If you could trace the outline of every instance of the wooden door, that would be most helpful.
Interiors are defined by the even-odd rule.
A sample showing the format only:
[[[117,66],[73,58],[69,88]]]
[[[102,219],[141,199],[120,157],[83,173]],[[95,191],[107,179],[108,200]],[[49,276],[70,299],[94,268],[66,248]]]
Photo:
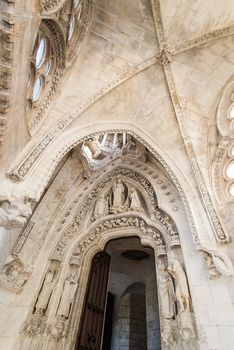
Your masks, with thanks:
[[[106,301],[107,293],[107,288],[109,272],[110,261],[110,257],[105,251],[100,253],[96,254],[92,261],[89,278],[86,293],[84,305],[81,320],[77,343],[76,346],[76,350],[100,350],[101,348],[103,328],[105,312]]]

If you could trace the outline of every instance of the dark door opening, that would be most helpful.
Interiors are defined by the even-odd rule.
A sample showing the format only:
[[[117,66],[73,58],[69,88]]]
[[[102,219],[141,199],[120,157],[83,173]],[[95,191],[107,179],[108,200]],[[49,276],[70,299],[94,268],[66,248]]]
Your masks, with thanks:
[[[138,238],[133,237],[109,241],[106,247],[106,251],[98,254],[93,258],[88,282],[78,338],[75,350],[161,350],[160,340],[159,309],[158,304],[154,253],[152,249],[143,247]]]

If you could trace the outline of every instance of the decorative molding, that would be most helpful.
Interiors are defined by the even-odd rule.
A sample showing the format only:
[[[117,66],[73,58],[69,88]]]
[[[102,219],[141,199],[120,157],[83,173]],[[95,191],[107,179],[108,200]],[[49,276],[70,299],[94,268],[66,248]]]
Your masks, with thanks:
[[[187,215],[189,221],[192,234],[195,241],[199,241],[198,235],[196,231],[196,228],[191,209],[186,196],[177,178],[174,173],[168,165],[167,163],[161,155],[143,139],[130,129],[114,129],[112,130],[104,130],[100,132],[93,133],[82,138],[68,145],[66,144],[63,149],[58,153],[56,158],[54,161],[53,166],[50,166],[50,172],[48,168],[47,178],[44,181],[44,186],[46,185],[50,175],[54,170],[58,163],[67,152],[77,146],[77,145],[90,138],[100,136],[98,135],[103,135],[107,132],[111,132],[113,133],[117,132],[121,133],[124,132],[129,134],[132,136],[149,150],[152,154],[163,166],[174,183],[183,201]],[[40,194],[44,191],[44,187],[40,190]]]
[[[234,35],[234,25],[229,25],[231,26],[224,27],[204,34],[196,38],[187,41],[175,47],[175,53],[176,55],[194,48],[200,47],[209,43],[215,40],[226,37],[232,35]]]
[[[63,117],[51,131],[42,139],[24,159],[19,165],[15,166],[13,170],[9,170],[8,175],[12,180],[19,181],[23,181],[34,164],[49,144],[58,137],[58,135],[68,127],[79,115],[90,107],[98,100],[105,95],[110,91],[117,87],[121,84],[135,75],[151,66],[157,62],[156,58],[155,56],[136,66],[134,66],[123,72],[119,74],[117,78],[111,81],[104,87],[100,89],[77,108]],[[89,135],[81,140],[80,142],[84,141],[88,139],[93,136]],[[121,129],[119,132],[124,132]],[[112,132],[118,132],[117,130]],[[104,131],[106,132],[110,132],[112,131]]]
[[[0,31],[0,39],[1,43],[0,50],[0,84],[1,88],[0,93],[0,159],[2,154],[2,150],[5,133],[7,126],[7,115],[9,112],[11,101],[11,96],[10,89],[12,85],[13,65],[14,44],[15,40],[15,27],[14,4],[14,0],[9,1],[5,0],[2,0],[1,8],[2,8],[1,16]]]
[[[222,225],[213,205],[212,200],[208,191],[199,166],[196,157],[192,144],[183,113],[183,111],[179,101],[179,98],[176,92],[176,88],[172,73],[169,65],[163,65],[165,76],[167,82],[168,88],[178,124],[184,143],[187,154],[189,160],[197,183],[199,187],[199,191],[201,195],[203,201],[212,227],[216,238],[220,243],[229,243],[229,238]],[[161,16],[160,4],[158,0],[154,0],[153,10],[154,18],[159,45],[165,45],[163,26]]]
[[[15,245],[13,249],[12,250],[12,256],[18,256],[22,250],[23,247],[31,232],[35,224],[35,222],[31,221],[29,221],[25,229],[20,236]]]

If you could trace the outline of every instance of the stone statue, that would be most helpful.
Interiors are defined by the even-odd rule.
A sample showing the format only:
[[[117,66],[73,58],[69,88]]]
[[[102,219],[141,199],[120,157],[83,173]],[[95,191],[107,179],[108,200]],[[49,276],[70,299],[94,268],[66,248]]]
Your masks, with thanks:
[[[113,197],[112,212],[115,213],[122,212],[124,208],[125,200],[125,190],[122,182],[121,177],[118,177],[116,182],[113,185],[112,191],[113,195]]]
[[[24,265],[19,258],[17,258],[4,266],[0,274],[0,285],[8,289],[16,292],[20,292],[21,291],[23,286],[28,279],[30,275],[30,272],[25,271],[25,267]]]
[[[131,188],[129,196],[130,200],[130,209],[135,211],[139,211],[143,212],[143,208],[142,208],[140,200],[137,192],[135,188]]]
[[[71,306],[73,302],[76,290],[78,286],[78,277],[77,273],[73,273],[68,276],[65,280],[63,290],[58,309],[57,314],[57,315],[62,316],[66,319],[69,317],[69,314]]]
[[[58,342],[61,338],[65,336],[66,332],[65,331],[65,322],[66,318],[63,316],[59,316],[57,319],[56,323],[55,325],[51,327],[50,331],[51,337],[52,337],[54,341]]]
[[[104,194],[101,194],[98,198],[96,202],[95,208],[94,211],[94,215],[93,217],[95,220],[100,218],[106,215],[108,215],[108,198],[105,198]]]
[[[27,220],[28,217],[32,214],[31,205],[30,201],[27,201],[26,198],[19,198],[15,196],[11,196],[3,194],[1,194],[0,197],[0,226],[1,226],[7,229],[17,228],[21,228],[22,227],[26,224]]]
[[[190,311],[190,296],[188,288],[187,280],[186,275],[179,261],[174,258],[172,258],[168,267],[168,272],[172,275],[176,282],[176,298],[178,302],[179,306],[179,312]]]
[[[215,278],[220,276],[221,275],[227,276],[228,277],[233,275],[234,273],[233,265],[231,261],[226,254],[220,251],[218,247],[215,247],[213,243],[208,241],[202,241],[204,242],[200,242],[200,247],[199,245],[198,250],[202,250],[204,253],[204,255],[207,267],[209,271],[211,278]]]
[[[174,287],[173,282],[171,277],[167,271],[166,267],[162,264],[161,263],[160,270],[160,283],[161,297],[162,313],[164,318],[167,319],[171,319],[175,317],[176,313],[176,299]]]
[[[52,269],[49,269],[45,277],[41,290],[39,294],[38,299],[35,306],[36,310],[43,310],[43,312],[45,312],[47,308],[49,301],[51,295],[53,290],[54,284],[55,286],[56,277],[58,270],[54,268],[50,268]]]

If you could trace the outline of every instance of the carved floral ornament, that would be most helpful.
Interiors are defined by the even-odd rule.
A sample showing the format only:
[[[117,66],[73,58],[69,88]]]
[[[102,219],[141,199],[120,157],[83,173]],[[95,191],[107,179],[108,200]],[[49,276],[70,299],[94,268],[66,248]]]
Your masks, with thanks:
[[[220,137],[220,139],[213,166],[213,179],[216,192],[220,201],[232,201],[234,197],[234,83],[233,81],[227,85],[221,98],[219,104],[217,112],[217,126]]]
[[[46,19],[42,19],[31,55],[27,90],[27,105],[28,125],[29,131],[32,135],[43,119],[49,105],[52,101],[58,90],[59,84],[63,74],[68,66],[77,55],[90,17],[90,10],[91,0],[87,1],[81,0],[69,0],[63,1],[55,0],[53,1],[43,1],[42,5],[47,8],[54,5],[57,9],[56,18],[51,13],[51,20],[47,14]]]

